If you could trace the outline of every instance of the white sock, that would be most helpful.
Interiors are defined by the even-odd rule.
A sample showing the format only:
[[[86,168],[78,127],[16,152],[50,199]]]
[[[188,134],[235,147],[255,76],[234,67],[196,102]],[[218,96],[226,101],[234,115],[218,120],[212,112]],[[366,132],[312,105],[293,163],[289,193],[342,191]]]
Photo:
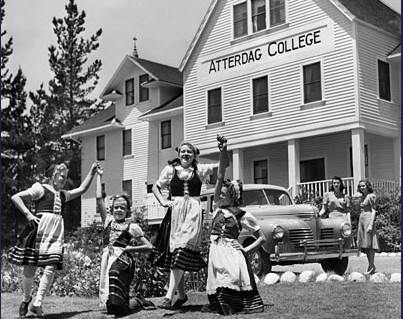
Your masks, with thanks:
[[[54,266],[46,266],[40,282],[38,290],[35,301],[33,304],[35,306],[41,306],[43,298],[45,297],[53,281],[55,273],[55,269]]]
[[[34,277],[27,277],[23,275],[22,276],[22,287],[24,295],[23,297],[23,301],[26,302],[30,301],[32,289],[34,279],[32,278]]]

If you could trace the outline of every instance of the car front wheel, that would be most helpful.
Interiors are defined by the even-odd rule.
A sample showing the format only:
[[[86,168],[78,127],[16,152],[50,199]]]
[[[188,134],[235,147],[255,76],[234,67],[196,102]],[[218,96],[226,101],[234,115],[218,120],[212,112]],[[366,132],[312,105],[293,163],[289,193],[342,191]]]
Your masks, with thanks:
[[[253,272],[259,277],[265,276],[266,274],[271,272],[272,264],[270,260],[269,255],[261,248],[259,248],[259,249],[252,253],[253,254],[248,254],[248,259],[250,263]]]
[[[343,257],[342,259],[336,258],[332,258],[326,259],[321,262],[322,269],[326,272],[333,272],[341,276],[344,274],[347,268],[348,264],[348,257]]]

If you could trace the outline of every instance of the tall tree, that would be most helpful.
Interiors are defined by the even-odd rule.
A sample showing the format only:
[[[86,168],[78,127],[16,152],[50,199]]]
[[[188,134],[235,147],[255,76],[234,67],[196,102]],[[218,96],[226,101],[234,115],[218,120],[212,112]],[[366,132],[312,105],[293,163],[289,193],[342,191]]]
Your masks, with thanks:
[[[61,18],[54,17],[52,21],[53,29],[57,39],[57,45],[49,46],[49,59],[50,69],[55,74],[49,82],[50,96],[41,96],[42,91],[32,96],[38,105],[44,100],[48,110],[43,114],[47,119],[47,132],[51,137],[42,143],[41,156],[44,161],[68,162],[72,187],[76,187],[81,181],[81,161],[80,144],[73,141],[60,140],[60,136],[80,124],[96,112],[104,108],[104,105],[89,97],[97,85],[102,64],[100,60],[96,59],[91,63],[88,62],[89,57],[99,46],[99,38],[103,32],[101,28],[87,39],[83,38],[82,34],[85,30],[85,11],[79,12],[74,0],[69,0],[65,7],[66,11],[65,17]],[[69,214],[65,218],[67,230],[79,225],[80,219],[81,201],[79,199],[72,202],[68,208]]]
[[[32,168],[30,164],[30,155],[33,147],[31,136],[30,122],[26,113],[26,106],[27,94],[25,91],[26,79],[20,67],[15,77],[7,67],[7,63],[13,52],[12,43],[12,36],[7,41],[5,38],[7,31],[2,27],[1,35],[2,41],[1,70],[1,97],[2,101],[1,116],[1,137],[2,190],[2,241],[5,246],[15,241],[18,228],[23,225],[24,219],[14,207],[11,201],[11,196],[15,193],[27,187],[33,181],[32,174]],[[5,18],[5,1],[1,0],[1,26]]]

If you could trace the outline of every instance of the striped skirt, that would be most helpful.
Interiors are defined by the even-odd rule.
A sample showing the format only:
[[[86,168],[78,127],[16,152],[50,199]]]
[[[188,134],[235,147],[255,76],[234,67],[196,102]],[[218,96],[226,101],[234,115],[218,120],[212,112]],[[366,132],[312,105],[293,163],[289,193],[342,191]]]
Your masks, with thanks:
[[[63,263],[64,224],[62,216],[57,214],[49,213],[42,213],[39,225],[30,223],[25,228],[19,236],[16,245],[11,249],[8,257],[10,262],[17,265],[26,265],[37,266],[56,265],[58,270],[62,269]]]
[[[156,241],[155,247],[149,255],[148,259],[153,265],[164,269],[168,273],[171,269],[176,268],[187,271],[198,271],[201,269],[206,267],[206,263],[203,258],[200,251],[196,251],[186,248],[178,248],[171,252],[170,251],[170,246],[171,214],[171,209],[168,209],[167,213],[164,218],[160,226]]]
[[[224,315],[231,315],[237,313],[259,313],[264,311],[264,304],[259,294],[252,269],[245,253],[242,251],[234,249],[230,244],[231,239],[220,238],[217,242],[213,240],[210,247],[207,282],[206,288],[211,310]]]

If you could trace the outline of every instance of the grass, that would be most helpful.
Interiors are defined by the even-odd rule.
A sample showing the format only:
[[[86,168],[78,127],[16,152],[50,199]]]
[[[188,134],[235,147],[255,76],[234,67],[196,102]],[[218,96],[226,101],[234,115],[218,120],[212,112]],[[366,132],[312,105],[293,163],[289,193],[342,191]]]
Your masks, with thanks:
[[[259,285],[259,291],[265,304],[265,313],[253,314],[254,319],[267,317],[290,319],[299,318],[304,319],[343,318],[400,318],[400,283],[388,283],[382,284],[341,282],[330,282],[326,283],[306,283],[278,284],[270,286]],[[98,308],[98,298],[60,297],[50,296],[45,299],[43,307],[48,319],[99,319],[114,318]],[[174,315],[178,319],[187,319],[193,316],[202,319],[219,317],[215,314],[208,314],[200,312],[201,307],[208,302],[205,294],[201,292],[189,292],[189,302],[183,306],[182,310],[174,312],[162,309],[150,310],[143,310],[126,317],[131,318],[154,319]],[[21,295],[8,293],[3,293],[2,298],[2,319],[17,318],[19,304],[21,300]],[[157,306],[162,302],[162,298],[150,298]],[[237,315],[236,318],[250,318],[251,315]]]
[[[318,283],[314,282],[306,283],[296,283],[289,284],[281,283],[265,286],[259,283],[258,288],[265,305],[265,312],[260,314],[254,314],[252,319],[265,318],[292,319],[297,318],[301,319],[330,318],[334,319],[349,318],[401,318],[401,290],[400,283],[386,283],[378,284],[370,283],[334,282]],[[43,307],[48,319],[101,319],[114,318],[98,308],[98,298],[67,297],[47,296],[44,302]],[[193,316],[201,319],[214,318],[221,318],[215,314],[208,314],[200,312],[201,307],[208,302],[206,295],[202,292],[188,292],[189,300],[180,312],[176,312],[159,309],[138,312],[123,318],[136,318],[153,319],[174,315],[176,319],[187,319]],[[1,319],[18,318],[18,308],[22,298],[21,293],[2,293],[1,310]],[[396,257],[376,257],[375,262],[379,271],[389,276],[393,273],[400,272],[400,256]],[[292,271],[296,273],[306,270],[314,270],[318,274],[322,272],[319,264],[307,264],[305,265],[281,266],[273,266],[273,272]],[[357,258],[350,258],[347,275],[353,271],[364,272],[367,267],[367,259],[363,257]],[[158,307],[162,302],[162,298],[150,298]],[[236,315],[236,319],[251,318],[251,315]]]

